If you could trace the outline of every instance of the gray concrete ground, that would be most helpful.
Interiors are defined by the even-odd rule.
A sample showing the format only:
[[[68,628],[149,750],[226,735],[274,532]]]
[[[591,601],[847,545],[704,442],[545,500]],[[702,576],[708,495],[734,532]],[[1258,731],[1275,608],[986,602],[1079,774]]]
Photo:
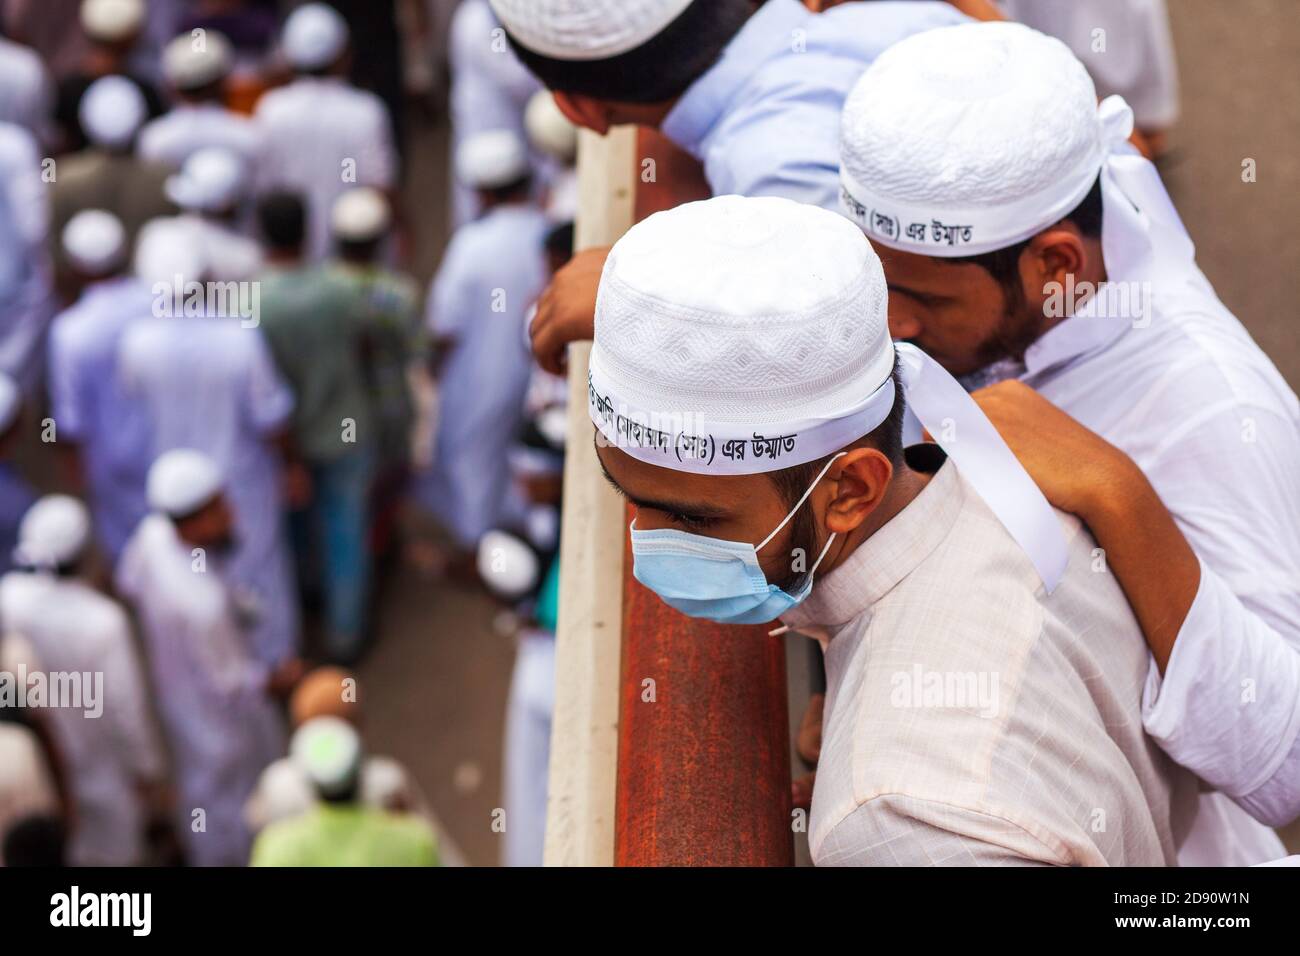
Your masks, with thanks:
[[[1295,386],[1300,386],[1300,339],[1296,304],[1300,283],[1300,5],[1292,0],[1170,0],[1183,84],[1183,112],[1162,170],[1198,246],[1201,264],[1227,304],[1233,308]],[[471,863],[486,866],[498,860],[499,837],[491,831],[491,811],[500,804],[500,743],[512,645],[492,629],[493,608],[483,596],[427,581],[404,569],[388,582],[378,624],[379,646],[362,668],[363,691],[368,693],[371,744],[406,761],[429,794],[444,823]],[[445,239],[445,131],[436,125],[414,129],[409,214],[416,233],[418,271],[423,279],[431,273]],[[791,651],[795,720],[806,677],[803,650]],[[1257,182],[1242,183],[1242,160],[1256,159]],[[1300,831],[1291,847],[1300,850]]]

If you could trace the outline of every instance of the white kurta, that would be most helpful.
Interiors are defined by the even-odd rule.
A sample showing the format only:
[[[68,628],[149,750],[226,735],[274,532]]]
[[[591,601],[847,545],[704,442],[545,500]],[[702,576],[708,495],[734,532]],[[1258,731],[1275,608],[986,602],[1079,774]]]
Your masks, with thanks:
[[[148,285],[128,277],[90,285],[74,305],[55,318],[50,331],[48,372],[51,409],[58,439],[79,445],[89,490],[96,534],[111,561],[115,563],[131,532],[146,513],[145,483],[152,447],[143,404],[124,395],[118,382],[116,365],[120,338],[129,324],[152,315],[153,296]]]
[[[147,689],[125,612],[118,604],[80,580],[14,570],[0,579],[0,615],[8,629],[24,635],[31,643],[44,671],[102,675],[101,714],[89,717],[85,709],[62,706],[47,711],[66,767],[76,808],[76,826],[70,837],[69,859],[77,865],[130,865],[143,862],[145,809],[139,798],[138,783],[160,779],[163,767],[162,755],[149,708]]]
[[[116,585],[136,606],[143,630],[153,687],[174,764],[178,792],[177,827],[193,865],[246,865],[251,840],[241,810],[262,769],[284,752],[283,726],[277,709],[265,692],[268,669],[256,659],[236,621],[234,598],[217,559],[208,554],[204,571],[196,570],[191,547],[179,537],[171,520],[154,513],[144,519],[128,544],[117,570]]]
[[[261,146],[257,127],[250,118],[229,110],[216,103],[177,104],[167,113],[147,123],[140,132],[136,147],[138,155],[143,159],[169,164],[178,169],[192,153],[205,148],[222,148],[234,153],[246,162],[251,170],[259,155]]]
[[[284,188],[303,193],[308,207],[308,253],[313,260],[323,259],[331,249],[329,218],[333,202],[345,190],[359,184],[389,190],[397,186],[398,162],[390,120],[384,102],[372,93],[355,88],[342,79],[301,77],[284,87],[269,91],[259,100],[254,118],[261,140],[262,152],[257,171],[259,192]]]
[[[472,548],[483,533],[495,527],[507,512],[511,488],[508,455],[519,427],[532,364],[523,336],[526,312],[543,289],[547,278],[542,245],[548,225],[544,213],[530,205],[499,206],[455,232],[431,288],[427,323],[433,337],[453,342],[438,381],[439,408],[433,467],[421,487],[421,498],[464,548]]]
[[[1178,638],[1168,697],[1159,696],[1160,680],[1153,663],[1144,699],[1147,728],[1173,757],[1231,796],[1247,797],[1273,774],[1297,743],[1300,718],[1300,568],[1300,403],[1274,366],[1214,294],[1201,272],[1187,263],[1137,278],[1150,282],[1151,305],[1149,317],[1100,319],[1083,312],[1053,328],[1026,352],[1024,382],[1125,452],[1142,468],[1201,559],[1204,570],[1201,592]],[[1189,865],[1221,854],[1200,849],[1232,841],[1240,849],[1239,864],[1256,863],[1282,854],[1281,842],[1221,796],[1213,794],[1182,859]],[[1300,813],[1300,793],[1292,791],[1292,806]]]
[[[448,53],[451,70],[450,106],[452,126],[452,156],[458,145],[476,133],[507,128],[525,138],[524,115],[528,100],[543,87],[514,54],[500,25],[486,0],[464,0],[454,12],[449,29]],[[473,219],[478,213],[477,199],[472,191],[453,176],[452,186],[453,224],[457,226]]]
[[[1196,811],[1197,779],[1164,756],[1142,730],[1139,698],[1148,663],[1146,641],[1114,577],[1092,570],[1094,541],[1073,517],[1059,515],[1069,543],[1070,565],[1055,592],[1047,596],[1028,557],[950,462],[944,464],[915,499],[816,584],[807,600],[781,618],[794,629],[824,637],[827,679],[825,719],[809,832],[812,856],[817,865],[1174,865],[1179,842]]]
[[[257,605],[257,620],[249,636],[257,658],[274,665],[296,654],[298,646],[298,601],[287,538],[279,456],[271,440],[288,426],[294,397],[275,367],[260,330],[243,327],[236,318],[150,318],[133,324],[123,337],[119,355],[119,373],[125,394],[138,397],[148,410],[153,441],[151,460],[172,448],[194,448],[209,454],[222,468],[235,517],[237,544],[228,569],[230,584]]]
[[[46,191],[36,139],[24,128],[0,121],[0,370],[17,380],[29,397],[37,391],[45,364],[42,350],[49,322],[55,311],[51,268],[46,248],[49,220]]]

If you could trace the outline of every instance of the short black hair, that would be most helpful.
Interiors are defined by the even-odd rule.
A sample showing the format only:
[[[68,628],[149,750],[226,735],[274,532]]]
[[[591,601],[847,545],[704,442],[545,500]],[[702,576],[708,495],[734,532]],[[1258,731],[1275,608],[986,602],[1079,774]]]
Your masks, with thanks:
[[[1014,245],[979,255],[941,259],[945,263],[977,265],[987,271],[1009,295],[1014,293],[1013,298],[1022,294],[1019,272],[1019,260],[1033,236]],[[1092,239],[1100,238],[1102,230],[1103,210],[1100,174],[1082,201],[1058,222],[1071,221],[1085,237]]]
[[[306,212],[304,201],[298,193],[284,190],[269,193],[258,204],[257,210],[259,225],[268,245],[274,249],[293,249],[301,247],[305,240],[306,230],[305,226]]]
[[[533,178],[531,173],[527,173],[518,179],[498,187],[486,188],[479,188],[479,192],[484,194],[496,203],[511,202],[526,198],[531,192]]]
[[[897,357],[892,375],[895,394],[893,405],[884,421],[859,441],[879,450],[897,467],[904,459],[903,433],[906,405],[899,364]],[[830,459],[829,455],[811,462],[768,473],[788,507],[794,507]]]
[[[655,103],[676,98],[716,63],[722,52],[744,25],[757,6],[752,0],[694,0],[675,20],[644,44],[624,53],[605,59],[576,61],[553,58],[532,51],[511,37],[510,42],[521,61],[549,89],[606,100],[634,103]]]
[[[549,255],[567,262],[573,253],[575,222],[570,220],[550,228],[543,243],[545,250]]]

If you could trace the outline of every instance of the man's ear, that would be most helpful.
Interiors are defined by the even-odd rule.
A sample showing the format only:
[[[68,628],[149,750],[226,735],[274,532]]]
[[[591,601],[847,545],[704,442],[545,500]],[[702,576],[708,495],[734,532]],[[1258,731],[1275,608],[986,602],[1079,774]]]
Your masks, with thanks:
[[[1087,276],[1088,255],[1082,238],[1077,231],[1066,226],[1058,226],[1035,235],[1030,241],[1020,261],[1020,269],[1028,303],[1040,312],[1046,300],[1054,295],[1059,296],[1068,285],[1067,277],[1073,276],[1076,285]]]
[[[553,91],[552,95],[557,106],[563,115],[576,125],[593,131],[603,136],[607,134],[611,125],[608,108],[600,101],[589,96],[560,91]]]
[[[870,447],[859,447],[851,450],[833,465],[828,475],[836,484],[826,515],[826,527],[833,533],[846,534],[858,528],[881,503],[892,478],[893,464],[881,451]]]

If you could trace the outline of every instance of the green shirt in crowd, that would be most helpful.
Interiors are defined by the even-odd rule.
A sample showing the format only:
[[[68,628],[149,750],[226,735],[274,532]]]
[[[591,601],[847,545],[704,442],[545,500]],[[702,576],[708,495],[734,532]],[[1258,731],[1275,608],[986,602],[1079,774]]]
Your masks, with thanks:
[[[259,322],[278,366],[297,395],[292,428],[300,454],[308,461],[332,461],[363,446],[374,447],[373,412],[362,356],[365,316],[357,306],[354,288],[325,268],[313,266],[270,271],[260,278]]]
[[[270,824],[258,837],[253,846],[251,865],[292,867],[439,866],[436,839],[429,825],[417,816],[396,814],[361,804],[335,804],[321,803],[304,814]]]

